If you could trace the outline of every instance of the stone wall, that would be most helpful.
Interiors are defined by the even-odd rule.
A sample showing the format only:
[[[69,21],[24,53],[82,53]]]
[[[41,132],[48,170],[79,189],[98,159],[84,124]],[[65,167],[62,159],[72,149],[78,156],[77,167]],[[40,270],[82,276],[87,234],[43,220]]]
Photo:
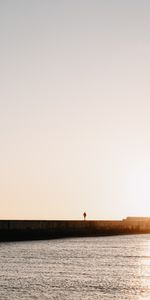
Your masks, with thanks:
[[[11,240],[18,240],[41,239],[45,239],[65,237],[95,236],[109,235],[143,233],[150,233],[150,218],[140,220],[136,220],[133,218],[128,218],[121,221],[106,221],[104,220],[96,221],[46,221],[36,220],[38,221],[22,220],[0,220],[0,241]]]

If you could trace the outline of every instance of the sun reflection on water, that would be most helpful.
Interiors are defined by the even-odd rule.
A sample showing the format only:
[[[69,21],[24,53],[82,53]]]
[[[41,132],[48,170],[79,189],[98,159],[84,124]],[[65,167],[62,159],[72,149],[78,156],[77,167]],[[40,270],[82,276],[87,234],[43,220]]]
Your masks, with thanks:
[[[139,245],[139,249],[137,249],[138,257],[139,257],[138,266],[138,273],[136,277],[140,279],[140,287],[141,285],[140,296],[136,299],[141,300],[141,299],[150,300],[150,235],[143,235],[143,238],[141,238],[141,242]],[[141,236],[140,235],[138,239],[140,239]]]

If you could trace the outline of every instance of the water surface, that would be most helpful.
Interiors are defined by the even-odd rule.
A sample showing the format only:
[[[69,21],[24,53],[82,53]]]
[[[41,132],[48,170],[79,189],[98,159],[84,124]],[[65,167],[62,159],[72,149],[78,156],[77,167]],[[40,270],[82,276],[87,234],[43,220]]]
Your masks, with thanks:
[[[39,300],[54,299],[66,300],[71,299],[75,300],[82,299],[88,300],[103,299],[126,299],[131,300],[150,299],[150,235],[133,235],[131,236],[97,237],[95,238],[85,238],[63,239],[44,241],[15,242],[11,243],[0,243],[0,300],[41,299]]]

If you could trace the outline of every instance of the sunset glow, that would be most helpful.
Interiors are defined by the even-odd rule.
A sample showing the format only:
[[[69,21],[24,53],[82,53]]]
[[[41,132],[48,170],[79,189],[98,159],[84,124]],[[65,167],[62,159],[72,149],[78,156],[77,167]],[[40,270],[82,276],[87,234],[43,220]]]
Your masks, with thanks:
[[[1,208],[0,213],[0,218],[41,219],[82,219],[84,210],[87,212],[87,219],[119,219],[132,215],[150,216],[150,116],[150,90],[149,86],[150,60],[150,20],[149,15],[150,3],[146,1],[108,1],[20,1],[1,1],[0,8],[0,34],[1,38],[0,73],[0,133],[1,139],[0,154],[0,178],[1,182],[0,197]]]

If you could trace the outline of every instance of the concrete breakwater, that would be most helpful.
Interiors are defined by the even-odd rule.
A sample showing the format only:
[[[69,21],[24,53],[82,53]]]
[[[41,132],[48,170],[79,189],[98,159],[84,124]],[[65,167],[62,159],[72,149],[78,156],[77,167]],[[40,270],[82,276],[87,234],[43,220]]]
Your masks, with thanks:
[[[150,233],[150,218],[135,218],[129,217],[123,220],[113,221],[106,220],[86,221],[77,221],[65,220],[67,221],[59,220],[54,221],[44,220],[0,220],[0,241],[21,240],[43,239],[47,239],[65,237],[95,236],[112,235],[127,234]]]

